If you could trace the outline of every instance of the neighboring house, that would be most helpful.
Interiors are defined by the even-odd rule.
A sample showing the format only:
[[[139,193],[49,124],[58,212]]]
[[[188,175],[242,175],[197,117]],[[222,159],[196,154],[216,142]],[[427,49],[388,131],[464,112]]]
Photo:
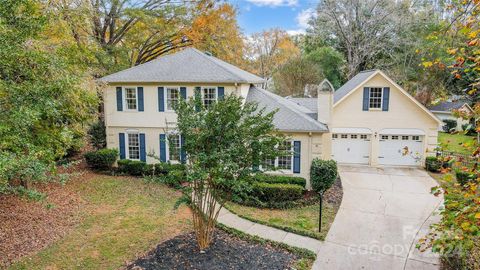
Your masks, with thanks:
[[[334,158],[341,163],[352,163],[376,165],[421,165],[428,150],[433,150],[437,143],[437,129],[440,122],[435,116],[380,71],[369,71],[360,73],[335,92],[329,87],[318,91],[318,98],[294,99],[284,98],[255,86],[264,82],[263,79],[195,49],[189,48],[135,67],[130,68],[102,78],[108,85],[104,94],[105,117],[107,137],[107,147],[119,149],[121,159],[143,160],[150,164],[157,161],[147,154],[153,153],[163,161],[180,162],[185,160],[185,155],[181,149],[184,138],[176,130],[176,115],[171,107],[178,99],[193,97],[196,90],[201,93],[202,100],[206,106],[221,99],[226,95],[236,95],[245,98],[246,102],[256,102],[267,111],[278,110],[274,118],[274,124],[279,131],[289,136],[290,140],[280,147],[294,150],[292,155],[279,157],[268,162],[280,169],[274,173],[303,176],[308,179],[311,161],[317,157],[324,159]],[[174,148],[167,147],[169,142],[173,142]],[[331,86],[326,81],[323,86]]]
[[[465,119],[459,118],[453,115],[454,111],[460,111],[472,114],[473,110],[469,104],[464,100],[457,100],[455,101],[447,101],[441,102],[429,108],[431,112],[435,115],[441,120],[452,120],[457,122],[456,130],[461,131],[463,130],[462,126],[471,122]],[[438,129],[443,132],[443,125]]]

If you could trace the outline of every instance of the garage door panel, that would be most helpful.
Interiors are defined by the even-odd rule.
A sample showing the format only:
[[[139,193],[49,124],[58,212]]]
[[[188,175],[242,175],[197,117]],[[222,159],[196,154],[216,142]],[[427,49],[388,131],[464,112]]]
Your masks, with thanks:
[[[419,165],[422,156],[423,150],[424,137],[416,135],[380,135],[379,148],[379,164],[384,165],[401,165],[412,166]]]
[[[370,135],[364,134],[333,134],[332,139],[332,158],[339,163],[354,164],[368,164],[370,156]]]

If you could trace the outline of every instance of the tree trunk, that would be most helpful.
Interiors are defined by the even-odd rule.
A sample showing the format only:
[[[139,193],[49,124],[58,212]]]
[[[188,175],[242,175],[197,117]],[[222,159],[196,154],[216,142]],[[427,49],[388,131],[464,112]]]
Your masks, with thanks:
[[[193,196],[192,204],[193,224],[197,239],[197,243],[201,253],[211,244],[216,223],[222,205],[217,202],[207,181],[202,180],[198,180],[193,183]]]

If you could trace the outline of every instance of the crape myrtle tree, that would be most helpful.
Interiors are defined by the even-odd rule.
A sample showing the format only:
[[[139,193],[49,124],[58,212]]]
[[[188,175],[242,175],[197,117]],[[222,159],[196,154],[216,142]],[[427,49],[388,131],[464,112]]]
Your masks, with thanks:
[[[177,125],[177,130],[185,139],[182,150],[186,153],[187,178],[191,189],[187,192],[191,198],[191,206],[193,214],[193,222],[199,248],[202,252],[211,244],[213,232],[220,209],[231,196],[232,191],[240,191],[249,188],[245,177],[256,171],[262,160],[275,157],[281,153],[274,147],[284,141],[284,137],[278,134],[272,122],[275,112],[267,112],[253,103],[244,103],[242,98],[231,95],[226,96],[221,100],[206,107],[202,103],[197,92],[196,98],[179,101],[175,109],[178,116]]]

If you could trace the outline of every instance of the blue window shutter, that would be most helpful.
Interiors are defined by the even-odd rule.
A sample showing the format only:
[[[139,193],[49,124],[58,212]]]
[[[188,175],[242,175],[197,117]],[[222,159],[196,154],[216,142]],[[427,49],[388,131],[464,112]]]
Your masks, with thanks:
[[[126,158],[125,145],[125,134],[123,133],[119,133],[119,143],[120,159],[124,159]]]
[[[116,91],[117,107],[117,111],[123,111],[123,106],[122,101],[123,103],[122,91],[122,87],[116,87]]]
[[[137,88],[138,96],[138,111],[144,111],[144,94],[143,87],[139,87]]]
[[[196,104],[195,108],[197,112],[200,111],[200,106],[202,105],[201,92],[201,87],[195,87],[194,93],[195,99],[195,104]]]
[[[164,87],[158,87],[158,104],[159,112],[163,112],[165,111],[164,94]]]
[[[181,163],[186,163],[186,153],[184,147],[185,138],[182,134],[180,137],[181,148],[180,159]]]
[[[223,100],[224,98],[224,87],[220,87],[216,88],[218,89],[218,100]]]
[[[363,111],[368,111],[369,109],[369,87],[364,87],[363,94]]]
[[[294,141],[294,152],[293,169],[293,173],[300,173],[301,155],[301,141]]]
[[[144,133],[140,133],[139,135],[140,147],[140,160],[146,162],[146,154],[145,139],[145,135]]]
[[[382,110],[384,111],[388,111],[389,109],[389,100],[390,88],[388,87],[384,87],[383,91],[383,95]]]
[[[186,99],[187,97],[187,91],[186,87],[180,87],[180,94],[183,99]]]
[[[166,138],[165,134],[160,134],[159,138],[160,146],[160,161],[162,162],[166,162]]]

